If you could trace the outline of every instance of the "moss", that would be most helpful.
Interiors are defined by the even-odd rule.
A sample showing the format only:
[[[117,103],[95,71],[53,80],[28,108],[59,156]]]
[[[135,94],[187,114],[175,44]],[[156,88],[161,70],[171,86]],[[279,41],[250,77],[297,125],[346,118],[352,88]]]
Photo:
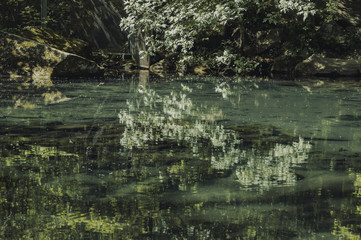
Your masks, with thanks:
[[[87,57],[89,57],[91,53],[91,50],[89,46],[85,41],[78,39],[73,39],[62,36],[52,30],[33,27],[27,27],[29,28],[17,29],[6,29],[5,31],[9,33],[15,34],[19,36],[33,40],[40,43],[45,44],[60,50],[71,53]]]
[[[51,83],[50,77],[53,71],[53,68],[48,66],[41,66],[37,65],[32,69],[32,73],[33,85],[37,86],[38,87],[49,86],[49,82],[48,81]],[[52,84],[50,84],[51,87]]]
[[[24,38],[23,37],[5,32],[0,32],[0,60],[5,70],[2,70],[2,74],[8,74],[13,73],[17,75],[27,76],[31,76],[34,78],[49,78],[56,72],[61,72],[60,76],[88,76],[101,75],[102,73],[96,63],[76,55],[67,53],[43,44]]]
[[[44,52],[44,54],[42,58],[47,61],[53,62],[57,63],[61,61],[66,57],[64,53],[63,55],[58,52],[52,51],[51,52],[49,48],[46,48]]]
[[[29,41],[24,41],[19,44],[21,47],[29,48],[38,46],[37,45],[37,44],[33,42]]]

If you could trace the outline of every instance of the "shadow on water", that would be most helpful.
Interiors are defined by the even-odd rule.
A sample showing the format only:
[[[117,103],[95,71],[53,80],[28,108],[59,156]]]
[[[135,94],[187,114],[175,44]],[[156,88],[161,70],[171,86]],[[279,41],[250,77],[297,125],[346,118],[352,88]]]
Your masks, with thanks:
[[[281,81],[264,81],[256,79],[229,79],[189,77],[176,77],[158,81],[143,71],[140,76],[117,79],[105,79],[94,81],[38,81],[23,79],[1,81],[0,130],[0,187],[1,215],[0,234],[8,239],[32,238],[37,239],[318,239],[360,239],[360,204],[361,194],[360,133],[358,129],[359,102],[358,87],[352,84],[352,91],[341,91],[331,82],[295,82],[291,85]]]

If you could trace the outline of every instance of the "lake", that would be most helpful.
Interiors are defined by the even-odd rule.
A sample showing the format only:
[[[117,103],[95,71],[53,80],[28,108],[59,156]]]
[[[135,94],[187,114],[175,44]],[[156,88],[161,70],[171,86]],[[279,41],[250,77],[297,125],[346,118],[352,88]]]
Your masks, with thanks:
[[[339,80],[319,79],[298,81],[186,76],[166,77],[149,76],[140,74],[116,79],[85,79],[52,81],[48,79],[1,79],[0,84],[0,142],[0,236],[5,239],[321,239],[361,239],[361,83],[356,80]]]

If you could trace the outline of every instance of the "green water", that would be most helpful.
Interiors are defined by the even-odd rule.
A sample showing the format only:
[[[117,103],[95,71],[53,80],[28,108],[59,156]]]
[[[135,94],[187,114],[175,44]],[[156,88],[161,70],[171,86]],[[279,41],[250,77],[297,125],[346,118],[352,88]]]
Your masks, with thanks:
[[[147,80],[134,76],[121,79],[81,80],[58,81],[22,79],[1,79],[0,88],[0,238],[5,239],[361,239],[361,83],[354,80],[335,81],[327,80],[297,81],[210,78],[202,77],[151,78]]]

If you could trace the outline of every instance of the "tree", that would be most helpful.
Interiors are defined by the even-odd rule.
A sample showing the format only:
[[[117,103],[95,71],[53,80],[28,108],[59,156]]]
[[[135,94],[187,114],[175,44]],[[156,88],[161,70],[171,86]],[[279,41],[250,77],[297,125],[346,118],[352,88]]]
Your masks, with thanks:
[[[120,27],[132,36],[140,29],[146,34],[145,42],[148,50],[142,54],[153,55],[157,53],[173,56],[182,64],[189,65],[197,61],[197,52],[202,44],[208,40],[217,36],[226,34],[227,27],[234,25],[238,25],[244,21],[251,21],[251,24],[257,24],[255,16],[261,16],[265,24],[277,24],[278,16],[287,14],[295,18],[299,16],[304,21],[310,15],[315,14],[314,4],[308,0],[277,0],[273,1],[265,0],[229,0],[225,1],[215,0],[210,1],[202,0],[184,0],[180,1],[170,0],[124,0],[124,8],[127,16],[121,20]],[[218,50],[218,56],[211,56],[217,62],[213,64],[233,63],[237,53],[230,49],[230,44],[225,41],[221,41],[221,46]]]
[[[39,23],[40,19],[40,0],[4,0],[0,2],[0,28],[9,28],[22,27]]]

